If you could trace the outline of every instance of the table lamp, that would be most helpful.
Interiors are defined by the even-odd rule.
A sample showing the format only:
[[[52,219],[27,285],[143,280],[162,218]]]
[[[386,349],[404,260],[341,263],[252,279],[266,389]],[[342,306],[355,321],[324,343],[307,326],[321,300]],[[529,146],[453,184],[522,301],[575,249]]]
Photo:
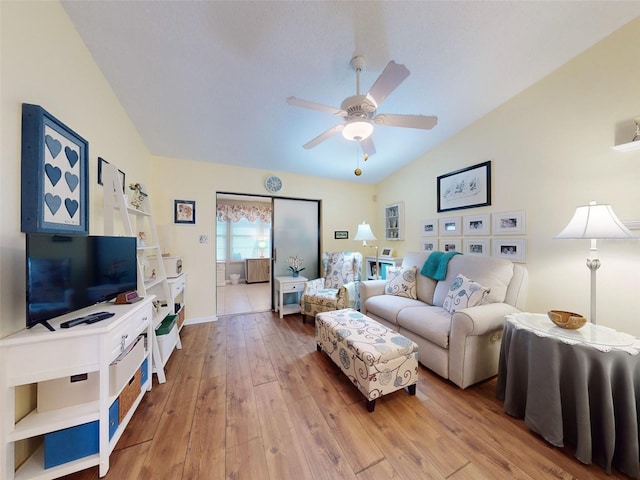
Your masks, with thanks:
[[[596,325],[596,272],[601,263],[597,256],[597,239],[627,239],[636,238],[623,224],[614,213],[610,205],[599,205],[593,201],[588,205],[577,207],[573,217],[564,229],[554,238],[563,239],[591,239],[590,255],[585,263],[591,272],[590,286],[591,290],[590,318],[592,323]]]
[[[364,222],[358,225],[356,234],[353,240],[359,241],[363,241],[363,246],[375,248],[376,252],[376,271],[375,278],[378,279],[379,268],[378,255],[378,246],[368,245],[366,241],[377,240],[371,229],[370,225]]]

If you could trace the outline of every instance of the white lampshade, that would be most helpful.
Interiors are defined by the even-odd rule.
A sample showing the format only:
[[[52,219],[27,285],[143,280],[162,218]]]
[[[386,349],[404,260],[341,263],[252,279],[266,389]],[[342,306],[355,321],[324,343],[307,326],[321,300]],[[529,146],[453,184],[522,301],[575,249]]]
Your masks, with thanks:
[[[635,238],[632,232],[627,229],[612,210],[611,206],[606,204],[598,205],[593,201],[589,205],[579,206],[576,210],[573,217],[568,224],[555,238],[562,239],[626,239]]]
[[[370,225],[364,222],[358,225],[357,231],[354,240],[359,241],[377,240],[371,229]]]
[[[361,141],[367,138],[372,134],[373,130],[373,126],[371,122],[367,120],[355,120],[350,122],[345,125],[342,131],[343,136],[348,140],[355,141]]]

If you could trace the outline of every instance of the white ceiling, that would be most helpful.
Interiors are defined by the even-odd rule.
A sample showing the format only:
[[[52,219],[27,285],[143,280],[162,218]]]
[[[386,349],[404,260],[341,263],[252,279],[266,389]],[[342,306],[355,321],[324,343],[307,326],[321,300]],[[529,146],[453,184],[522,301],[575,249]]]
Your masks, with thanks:
[[[173,1],[62,1],[64,7],[152,154],[372,183],[379,181],[469,125],[640,14],[640,2],[616,1]],[[356,77],[348,62],[355,54],[364,56],[367,64],[361,76],[361,91],[366,92],[390,60],[406,65],[412,74],[379,106],[378,113],[438,115],[439,123],[432,131],[376,126],[373,137],[377,151],[365,164],[361,159],[362,177],[353,174],[357,161],[356,144],[337,135],[308,151],[301,146],[340,121],[329,114],[288,105],[285,98],[293,96],[336,107],[356,90]]]

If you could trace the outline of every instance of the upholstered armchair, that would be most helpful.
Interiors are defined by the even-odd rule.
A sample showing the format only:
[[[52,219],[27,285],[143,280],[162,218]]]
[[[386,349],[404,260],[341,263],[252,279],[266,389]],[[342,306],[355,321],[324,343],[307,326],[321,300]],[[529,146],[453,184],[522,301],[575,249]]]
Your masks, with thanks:
[[[306,315],[314,317],[318,313],[348,308],[359,309],[359,290],[357,283],[361,281],[361,277],[363,258],[360,252],[335,252],[331,253],[325,252],[322,257],[321,271],[322,277],[306,282],[301,299],[301,311],[304,323]]]

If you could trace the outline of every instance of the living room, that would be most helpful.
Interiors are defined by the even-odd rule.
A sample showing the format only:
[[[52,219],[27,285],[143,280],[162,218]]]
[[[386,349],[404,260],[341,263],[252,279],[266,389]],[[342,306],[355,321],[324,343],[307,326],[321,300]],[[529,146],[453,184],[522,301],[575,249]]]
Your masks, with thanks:
[[[215,239],[215,199],[217,191],[264,195],[264,178],[275,173],[283,179],[286,197],[320,199],[322,211],[322,249],[328,251],[353,249],[370,256],[371,252],[352,240],[358,223],[366,220],[381,239],[384,206],[400,201],[405,204],[405,240],[392,242],[377,241],[381,247],[392,246],[397,255],[422,249],[420,230],[423,220],[445,216],[437,213],[436,177],[491,159],[492,191],[491,205],[468,211],[477,214],[526,211],[526,264],[530,277],[527,311],[544,312],[554,307],[588,314],[589,308],[589,273],[583,262],[590,251],[587,240],[554,240],[578,207],[593,200],[610,204],[623,222],[640,221],[639,152],[613,152],[612,146],[632,140],[640,66],[636,60],[640,33],[640,22],[637,18],[452,137],[375,185],[272,171],[266,162],[262,168],[246,168],[176,157],[163,157],[152,155],[59,2],[1,2],[0,9],[2,26],[1,199],[6,207],[1,215],[0,338],[24,328],[24,235],[20,231],[21,103],[39,104],[90,141],[90,233],[103,233],[102,188],[95,182],[98,155],[124,169],[127,181],[143,183],[149,187],[158,224],[172,224],[174,198],[188,198],[198,202],[198,224],[174,228],[174,250],[182,256],[188,276],[188,319],[194,323],[215,319],[216,303],[215,252],[212,243],[200,244],[201,234]],[[601,324],[640,337],[640,308],[625,301],[636,296],[640,285],[640,250],[636,241],[600,241],[598,247],[603,264],[598,273],[598,317]],[[349,231],[349,240],[334,239],[334,231]],[[28,395],[17,403],[29,405]]]

